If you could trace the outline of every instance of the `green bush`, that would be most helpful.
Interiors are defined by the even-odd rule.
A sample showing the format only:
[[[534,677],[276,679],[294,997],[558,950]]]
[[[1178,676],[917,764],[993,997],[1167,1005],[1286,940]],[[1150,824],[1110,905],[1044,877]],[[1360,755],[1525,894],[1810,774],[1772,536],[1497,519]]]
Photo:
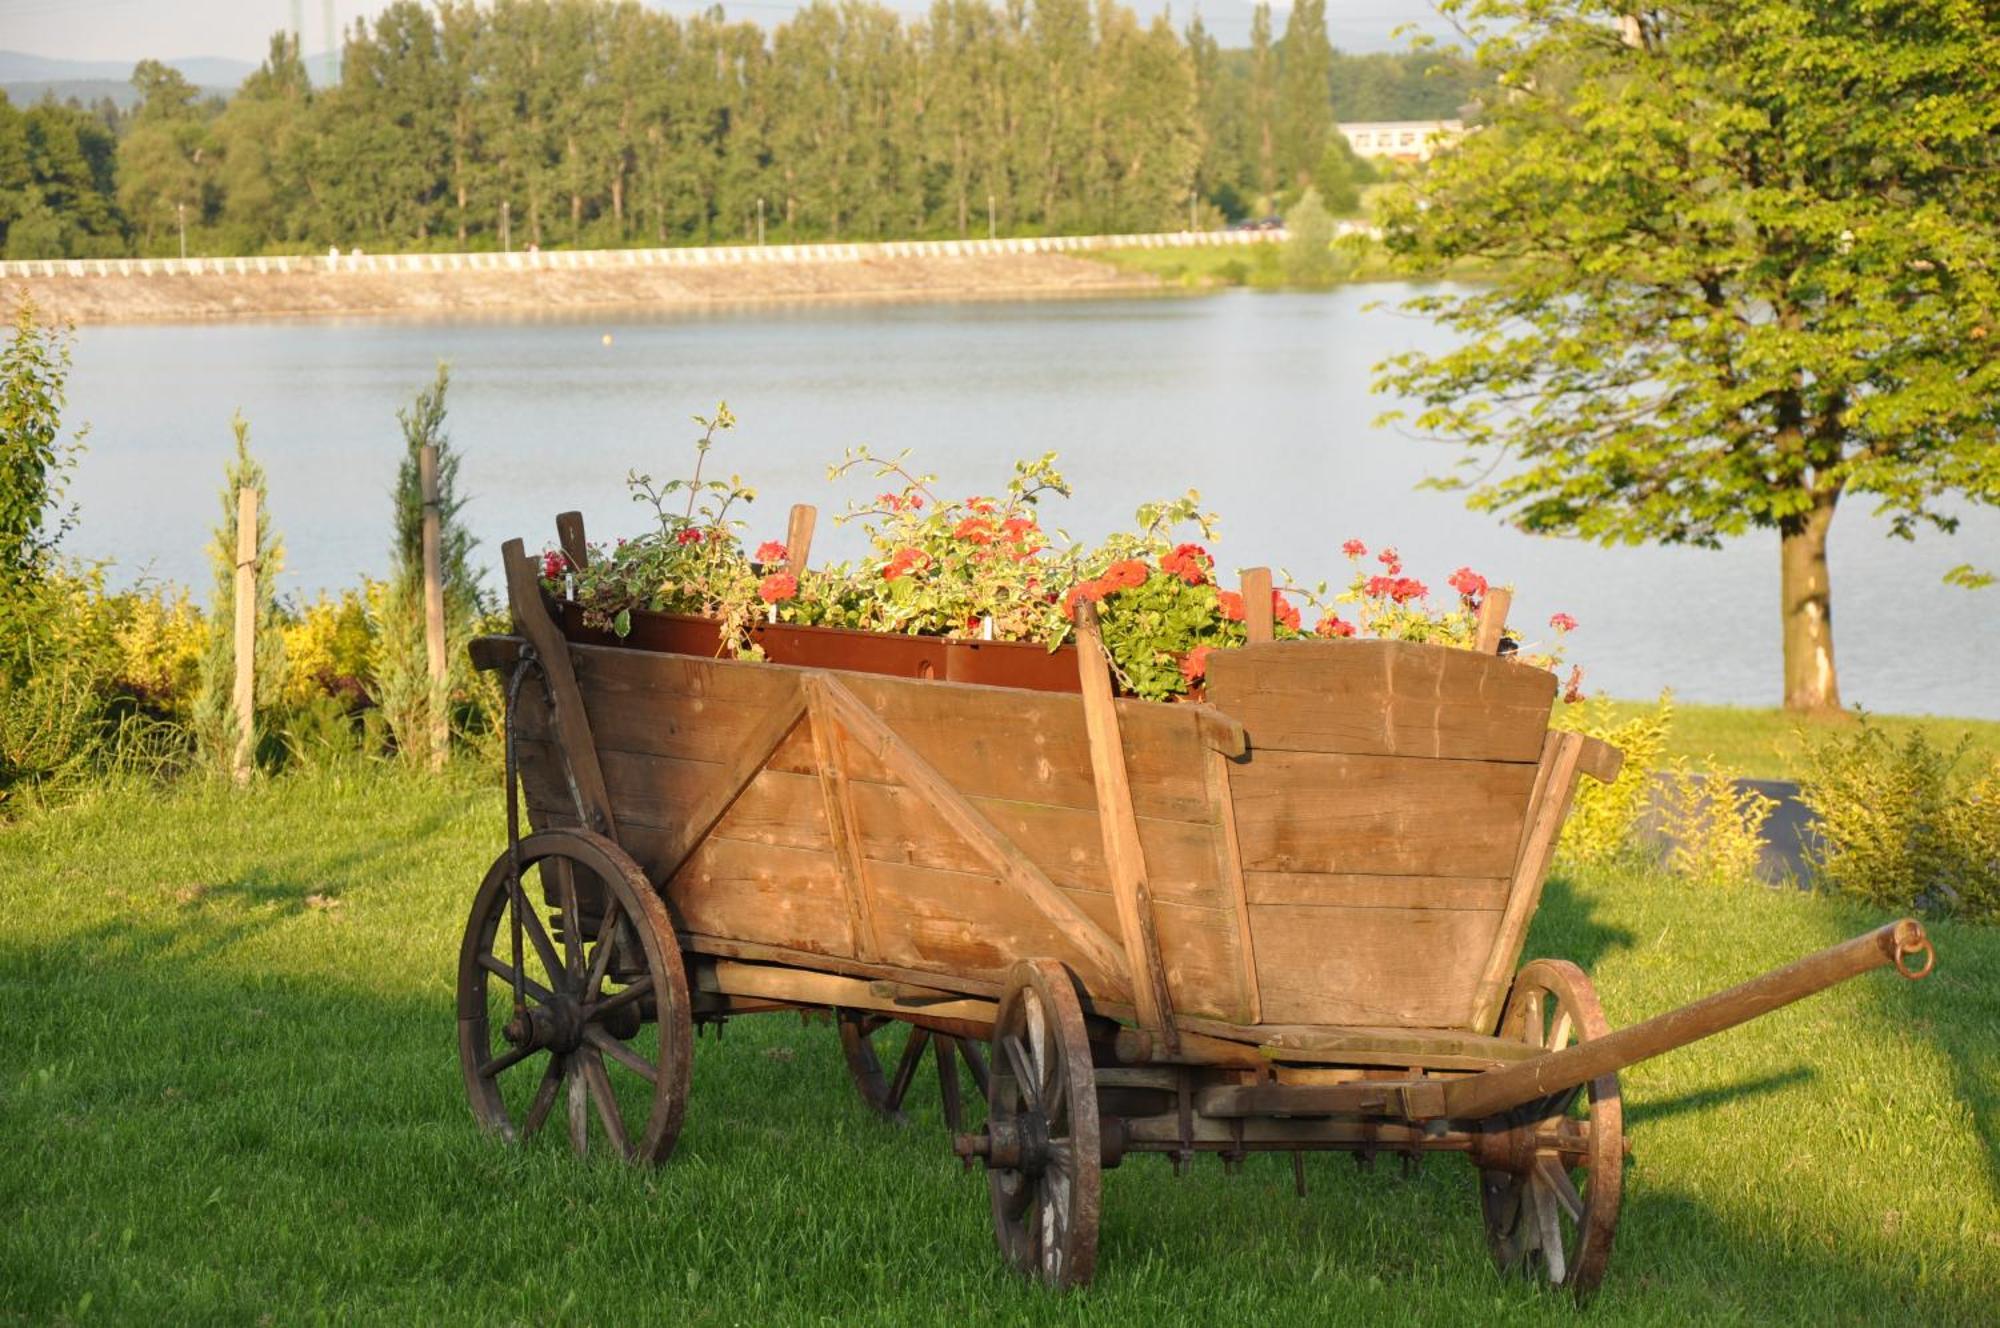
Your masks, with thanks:
[[[1602,863],[1637,853],[1637,825],[1647,807],[1655,774],[1660,770],[1673,715],[1671,693],[1662,693],[1655,711],[1619,721],[1609,700],[1599,697],[1561,710],[1553,721],[1558,726],[1606,741],[1624,752],[1624,763],[1616,780],[1606,786],[1588,778],[1581,780],[1561,839],[1563,855],[1577,862]]]
[[[1665,864],[1677,875],[1705,885],[1753,881],[1763,846],[1763,829],[1778,802],[1755,789],[1738,784],[1738,771],[1711,761],[1699,772],[1683,757],[1670,761],[1664,774],[1661,804],[1661,831],[1669,846]]]
[[[1850,733],[1822,736],[1804,746],[1800,798],[1818,819],[1811,860],[1817,883],[1825,889],[1859,898],[1884,909],[1909,909],[1988,922],[2000,921],[2000,760],[1968,775],[1958,773],[1968,740],[1942,751],[1919,729],[1899,744],[1865,720]]]

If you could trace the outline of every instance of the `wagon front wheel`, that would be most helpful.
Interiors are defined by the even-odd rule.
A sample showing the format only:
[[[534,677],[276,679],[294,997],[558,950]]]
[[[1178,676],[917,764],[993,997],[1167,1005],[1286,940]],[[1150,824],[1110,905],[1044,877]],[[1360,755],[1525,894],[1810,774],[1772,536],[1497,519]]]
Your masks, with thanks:
[[[1588,1299],[1604,1276],[1619,1215],[1624,1154],[1618,1075],[1609,1072],[1580,1087],[1542,1098],[1486,1124],[1480,1149],[1482,1212],[1490,1251],[1500,1271],[1541,1278],[1569,1289],[1578,1300]],[[1551,1052],[1610,1032],[1588,977],[1571,962],[1540,960],[1525,966],[1517,976],[1499,1030],[1500,1035]]]
[[[526,1142],[556,1115],[577,1155],[587,1154],[593,1133],[614,1156],[654,1164],[670,1154],[680,1130],[688,1089],[692,1043],[690,1002],[676,937],[664,906],[638,866],[611,839],[585,831],[551,831],[531,835],[519,844],[520,880],[514,880],[514,856],[502,854],[476,893],[462,944],[458,981],[458,1023],[461,1066],[473,1114],[483,1127],[510,1142]]]
[[[1057,1289],[1087,1284],[1094,1274],[1101,1198],[1101,1138],[1092,1056],[1074,977],[1061,963],[1041,958],[1016,964],[998,1009],[992,1040],[985,1154],[996,1239],[1004,1256],[1019,1271]]]

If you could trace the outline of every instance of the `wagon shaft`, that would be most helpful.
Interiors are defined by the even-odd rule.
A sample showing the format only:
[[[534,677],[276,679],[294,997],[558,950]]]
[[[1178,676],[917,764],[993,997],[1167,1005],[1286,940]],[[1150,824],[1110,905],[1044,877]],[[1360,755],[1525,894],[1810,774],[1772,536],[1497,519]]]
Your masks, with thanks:
[[[1912,919],[1903,919],[1681,1008],[1563,1050],[1444,1084],[1441,1115],[1456,1120],[1473,1120],[1499,1115],[1735,1026],[1892,962],[1908,977],[1920,977],[1929,971],[1931,947],[1922,926]],[[1923,968],[1910,969],[1904,961],[1915,954],[1924,956]]]

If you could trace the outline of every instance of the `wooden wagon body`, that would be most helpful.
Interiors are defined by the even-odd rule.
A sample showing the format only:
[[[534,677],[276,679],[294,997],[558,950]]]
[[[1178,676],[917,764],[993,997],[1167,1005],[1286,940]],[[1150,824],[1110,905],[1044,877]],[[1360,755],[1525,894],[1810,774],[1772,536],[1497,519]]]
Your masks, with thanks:
[[[517,634],[478,643],[481,666],[512,670],[511,741],[532,836],[497,864],[467,934],[466,982],[512,981],[516,1017],[502,1040],[462,983],[461,1040],[474,1099],[526,1050],[551,1053],[533,1102],[482,1113],[498,1129],[531,1132],[568,1084],[572,1139],[581,1146],[590,1097],[616,1146],[656,1158],[673,1145],[687,1071],[671,1025],[774,1009],[833,1010],[864,1091],[881,1107],[886,1085],[865,1038],[892,1019],[933,1036],[957,1129],[955,1047],[968,1054],[989,1106],[986,1127],[955,1142],[987,1163],[1000,1245],[1021,1269],[1063,1285],[1091,1276],[1100,1172],[1134,1150],[1191,1156],[1316,1148],[1473,1154],[1495,1258],[1587,1291],[1601,1273],[1617,1211],[1620,1136],[1615,1068],[1769,1008],[1774,990],[1726,995],[1699,1027],[1608,1030],[1584,977],[1567,964],[1517,966],[1577,780],[1615,776],[1616,750],[1549,726],[1555,678],[1496,654],[1384,641],[1264,642],[1212,655],[1202,704],[1116,700],[1087,622],[1072,694],[707,657],[568,640],[516,541],[506,552]],[[1904,922],[1781,972],[1785,1000],[1917,950],[1922,931]],[[502,956],[506,899],[538,853],[562,870],[541,873],[548,932]],[[619,1119],[604,1059],[636,1066],[650,1085],[638,1128]],[[615,870],[565,844],[601,838],[630,858]],[[651,1056],[621,1051],[640,1017],[661,1027]],[[900,1100],[919,1041],[893,1076]],[[974,1041],[992,1038],[991,1077]],[[540,986],[522,975],[540,950]]]

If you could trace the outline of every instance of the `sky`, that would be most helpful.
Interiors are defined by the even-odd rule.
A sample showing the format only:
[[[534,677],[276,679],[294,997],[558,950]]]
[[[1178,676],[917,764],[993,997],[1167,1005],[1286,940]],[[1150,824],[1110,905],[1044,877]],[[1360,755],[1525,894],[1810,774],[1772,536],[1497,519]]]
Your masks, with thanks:
[[[291,24],[292,0],[29,0],[0,0],[0,48],[62,59],[136,61],[142,58],[228,57],[255,62],[263,56],[270,33]],[[1428,0],[1328,0],[1329,30],[1336,45],[1349,50],[1399,49],[1402,43],[1392,35],[1400,24],[1434,19]],[[1171,6],[1177,22],[1198,7],[1206,24],[1224,45],[1247,45],[1252,0],[1179,0]],[[768,23],[782,22],[803,0],[736,0],[723,6],[728,14]],[[305,51],[321,52],[324,0],[301,0],[305,16]],[[337,28],[383,8],[382,0],[333,0]],[[704,7],[698,0],[649,0],[651,7],[684,14]],[[928,8],[928,0],[886,0],[891,6],[914,14]],[[1166,0],[1125,0],[1144,15],[1166,7]],[[1290,0],[1274,0],[1274,9],[1282,11]]]

